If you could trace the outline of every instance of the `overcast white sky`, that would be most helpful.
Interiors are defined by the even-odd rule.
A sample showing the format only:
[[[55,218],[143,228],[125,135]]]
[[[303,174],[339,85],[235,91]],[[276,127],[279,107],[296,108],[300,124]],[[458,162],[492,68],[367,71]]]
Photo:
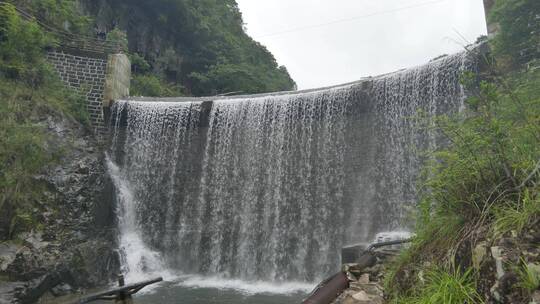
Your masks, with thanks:
[[[479,35],[486,35],[486,28],[482,0],[237,0],[246,24],[248,34],[267,47],[275,56],[279,64],[286,66],[300,89],[320,87],[353,81],[365,76],[373,76],[425,63],[438,55],[453,53],[462,49],[463,40],[460,34],[473,43]]]

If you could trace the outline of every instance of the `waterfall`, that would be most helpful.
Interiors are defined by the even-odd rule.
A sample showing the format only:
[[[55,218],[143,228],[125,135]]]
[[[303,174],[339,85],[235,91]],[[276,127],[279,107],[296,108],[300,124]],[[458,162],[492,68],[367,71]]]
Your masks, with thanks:
[[[142,271],[141,264],[151,271],[167,269],[183,273],[223,276],[236,279],[274,281],[317,281],[338,269],[340,248],[348,243],[369,241],[380,231],[407,230],[412,223],[409,214],[416,201],[415,185],[423,159],[420,152],[441,144],[436,134],[418,128],[414,119],[421,110],[427,117],[459,111],[465,97],[459,79],[462,72],[472,68],[472,61],[462,53],[435,60],[426,65],[331,88],[297,92],[223,98],[136,99],[117,102],[113,111],[113,135],[110,168],[119,194],[120,238],[125,252],[126,272]]]

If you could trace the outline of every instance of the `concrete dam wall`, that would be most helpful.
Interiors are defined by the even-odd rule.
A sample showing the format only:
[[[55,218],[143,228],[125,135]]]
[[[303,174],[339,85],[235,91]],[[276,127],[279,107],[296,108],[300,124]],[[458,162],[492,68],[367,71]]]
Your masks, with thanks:
[[[124,269],[129,280],[147,274],[168,272],[188,274],[218,275],[248,280],[283,281],[316,281],[339,269],[339,249],[346,244],[371,241],[376,232],[406,230],[413,224],[409,215],[417,200],[416,184],[424,159],[422,151],[434,149],[443,142],[437,134],[418,127],[417,118],[420,112],[429,119],[441,114],[457,113],[462,108],[465,94],[459,80],[464,71],[475,69],[475,63],[465,52],[442,58],[422,66],[335,87],[308,91],[222,98],[132,99],[117,101],[113,107],[111,117],[112,142],[109,154],[109,169],[117,188],[120,240]]]

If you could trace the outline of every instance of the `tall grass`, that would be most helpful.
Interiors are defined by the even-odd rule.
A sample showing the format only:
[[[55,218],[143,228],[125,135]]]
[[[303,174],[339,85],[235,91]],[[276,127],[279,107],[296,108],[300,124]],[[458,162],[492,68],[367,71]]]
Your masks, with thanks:
[[[470,270],[464,273],[457,270],[450,271],[440,268],[436,268],[426,271],[424,278],[424,284],[420,285],[419,289],[410,296],[396,299],[393,303],[400,304],[476,304],[483,303],[481,296],[477,292],[472,273]]]
[[[466,102],[467,110],[455,116],[443,116],[426,121],[426,127],[436,130],[446,138],[449,145],[433,153],[424,170],[419,189],[421,199],[417,213],[416,240],[408,251],[394,265],[387,276],[386,291],[396,299],[409,295],[421,285],[418,274],[426,270],[426,264],[450,265],[466,263],[479,231],[493,231],[496,238],[511,231],[520,233],[537,224],[540,216],[540,110],[540,69],[514,72],[501,77],[488,59],[488,70],[486,75],[465,74],[462,83],[467,87],[470,97]],[[434,289],[425,289],[426,293]]]
[[[517,202],[509,202],[503,205],[495,207],[493,211],[494,217],[493,232],[496,237],[502,236],[512,231],[516,232],[517,234],[521,234],[525,228],[530,227],[534,224],[540,221],[540,196],[536,193],[532,194],[527,189],[523,194],[523,198]]]
[[[529,293],[531,293],[540,288],[540,265],[536,264],[529,264],[523,259],[521,259],[521,264],[518,270],[519,282],[519,286],[523,289]]]

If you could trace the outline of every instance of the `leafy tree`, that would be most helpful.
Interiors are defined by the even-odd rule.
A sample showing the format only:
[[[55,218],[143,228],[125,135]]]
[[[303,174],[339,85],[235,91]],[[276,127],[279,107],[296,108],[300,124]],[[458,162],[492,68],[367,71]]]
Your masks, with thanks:
[[[182,87],[178,85],[167,83],[161,79],[154,75],[135,75],[132,80],[131,85],[130,91],[132,96],[151,96],[169,97],[182,96],[184,95]]]
[[[540,54],[540,1],[534,0],[497,0],[490,18],[492,21],[498,23],[500,29],[494,41],[494,49],[498,56],[515,64],[520,64],[528,62]]]
[[[100,4],[94,1],[87,0],[83,2],[90,13],[101,21],[100,25],[111,29],[117,26],[127,31],[130,53],[136,53],[150,65],[150,71],[142,71],[135,69],[135,74],[151,73],[166,83],[172,82],[185,87],[188,94],[199,95],[207,95],[238,91],[249,93],[266,92],[295,89],[295,84],[284,67],[279,67],[271,53],[263,46],[256,42],[245,33],[241,13],[235,0],[202,0],[198,1],[182,0],[158,0],[152,1],[134,0],[104,1]]]
[[[82,34],[87,35],[91,34],[91,30],[90,25],[92,20],[87,16],[79,13],[79,4],[77,0],[7,0],[10,2],[18,6],[23,7],[26,11],[34,16],[48,26],[52,26],[55,29],[65,31],[76,34]],[[60,37],[64,35],[57,32]]]
[[[37,23],[30,21],[26,21],[21,18],[13,5],[3,3],[0,7],[0,74],[5,77],[16,79],[22,79],[34,85],[42,82],[47,69],[44,63],[43,56],[43,50],[46,46],[51,45],[53,41],[51,37],[43,32]]]
[[[117,29],[119,28],[114,28],[113,30],[106,34],[106,41],[109,46],[113,46],[118,52],[127,52],[128,50],[128,44],[127,35],[124,31]]]

